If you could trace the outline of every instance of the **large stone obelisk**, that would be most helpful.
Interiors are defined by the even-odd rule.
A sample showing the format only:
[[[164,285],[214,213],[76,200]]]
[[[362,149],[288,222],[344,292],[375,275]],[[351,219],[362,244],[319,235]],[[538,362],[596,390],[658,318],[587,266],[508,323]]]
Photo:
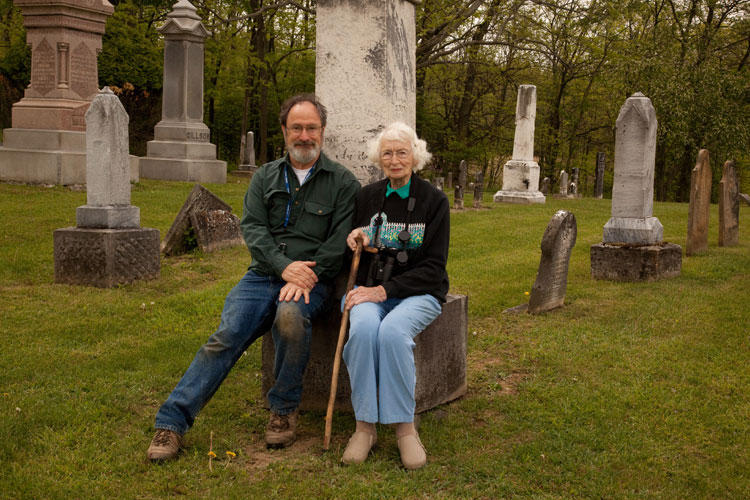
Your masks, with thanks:
[[[493,201],[520,204],[543,204],[546,200],[545,196],[539,191],[539,165],[535,162],[533,153],[536,109],[536,87],[532,85],[521,85],[518,92],[516,114],[516,125],[512,158],[504,165],[502,189],[494,195]]]
[[[142,177],[153,179],[197,182],[226,183],[226,162],[216,159],[216,146],[210,142],[210,129],[203,123],[204,69],[204,41],[208,34],[197,13],[197,9],[187,0],[180,0],[175,4],[164,25],[157,30],[164,35],[164,76],[161,121],[155,126],[154,139],[147,144],[147,156],[140,159],[140,172]]]
[[[57,0],[45,2],[34,0],[14,0],[15,5],[20,7],[27,32],[27,42],[31,47],[31,80],[21,100],[12,106],[12,128],[3,130],[3,145],[0,149],[0,180],[49,184],[84,184],[86,180],[86,125],[84,116],[98,89],[97,55],[101,50],[106,19],[113,13],[113,7],[105,0]],[[133,157],[129,164],[130,180],[138,181],[138,159]]]
[[[351,170],[363,185],[383,177],[379,168],[366,159],[366,144],[386,125],[394,121],[403,121],[414,128],[416,116],[416,37],[414,1],[396,0],[382,0],[375,2],[360,0],[318,0],[316,26],[316,93],[328,109],[328,121],[325,133],[324,152]]]

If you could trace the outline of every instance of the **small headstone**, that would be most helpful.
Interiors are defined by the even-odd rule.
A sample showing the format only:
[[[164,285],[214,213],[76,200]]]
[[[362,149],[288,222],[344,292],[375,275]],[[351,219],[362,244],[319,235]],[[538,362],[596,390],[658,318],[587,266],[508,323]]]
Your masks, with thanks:
[[[253,171],[257,168],[255,164],[254,139],[254,135],[252,131],[248,131],[244,140],[242,160],[238,168],[243,171]]]
[[[207,211],[194,211],[190,212],[190,219],[195,235],[197,245],[200,251],[206,253],[233,246],[238,246],[244,244],[240,229],[240,222],[239,218],[230,212],[225,210],[211,210]]]
[[[550,179],[549,177],[545,177],[542,182],[541,189],[542,194],[546,195],[549,194],[550,184]]]
[[[158,229],[140,228],[139,208],[130,204],[129,160],[128,149],[128,116],[119,100],[106,86],[93,100],[86,114],[87,135],[86,140],[87,205],[77,208],[77,226],[54,231],[55,282],[60,283],[108,287],[137,280],[158,278],[160,270],[159,247],[159,233]]]
[[[467,179],[467,169],[468,169],[466,161],[462,160],[459,166],[459,175],[458,182],[455,188],[454,197],[454,209],[460,210],[464,209],[464,188],[466,187]]]
[[[573,196],[577,195],[577,184],[576,182],[572,182],[569,184],[568,193],[568,194]]]
[[[447,175],[447,184],[446,186],[448,190],[452,189],[453,187],[453,172],[448,172]]]
[[[576,167],[572,168],[572,173],[571,182],[577,184],[575,185],[579,185],[579,180],[580,168]]]
[[[437,177],[435,180],[435,185],[438,190],[443,191],[445,186],[445,178],[443,177]]]
[[[696,165],[691,173],[691,180],[687,238],[685,252],[687,257],[698,253],[705,252],[708,248],[708,233],[710,210],[710,203],[712,176],[708,150],[702,148],[698,154]]]
[[[745,202],[749,207],[750,205],[750,195],[743,193],[739,193],[738,195],[741,200]]]
[[[568,174],[565,170],[561,170],[559,177],[559,194],[564,195],[568,195],[568,184],[569,186],[568,178]]]
[[[739,187],[734,162],[730,160],[724,163],[723,174],[719,184],[719,227],[718,246],[736,246],[739,242]]]
[[[595,180],[594,197],[597,199],[602,199],[603,197],[604,176],[605,164],[605,152],[598,152],[597,155],[595,176]]]
[[[546,200],[544,196],[539,190],[539,176],[540,168],[534,159],[534,137],[536,110],[536,87],[532,85],[520,85],[518,91],[515,124],[514,144],[512,158],[503,166],[503,180],[502,189],[493,196],[493,201],[520,204],[543,204]]]
[[[473,204],[474,208],[481,208],[483,192],[483,188],[484,174],[481,170],[475,174],[474,193],[474,202]]]
[[[177,255],[187,252],[189,249],[185,238],[193,224],[191,218],[191,213],[197,213],[214,211],[219,210],[227,212],[231,212],[231,207],[226,203],[200,184],[196,184],[193,188],[172,224],[165,237],[160,250],[166,255]]]
[[[577,234],[577,226],[575,216],[570,212],[562,210],[554,214],[544,233],[541,245],[542,254],[535,282],[532,288],[528,308],[528,313],[539,313],[560,307],[564,304],[567,285],[567,278],[569,261],[572,249],[575,245]]]

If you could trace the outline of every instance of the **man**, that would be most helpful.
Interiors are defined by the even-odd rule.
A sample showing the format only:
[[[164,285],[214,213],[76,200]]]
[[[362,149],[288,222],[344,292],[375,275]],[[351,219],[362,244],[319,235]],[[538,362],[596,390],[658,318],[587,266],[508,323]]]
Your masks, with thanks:
[[[360,186],[353,174],[321,153],[327,113],[325,108],[313,94],[301,94],[288,99],[281,105],[280,120],[288,155],[259,167],[245,195],[241,229],[253,260],[246,274],[227,296],[218,329],[200,349],[186,372],[157,414],[155,423],[156,433],[146,453],[150,460],[162,460],[176,457],[184,434],[192,425],[197,414],[214,394],[232,367],[246,349],[271,328],[276,353],[274,371],[276,380],[268,395],[271,413],[265,436],[267,448],[282,448],[295,442],[302,378],[308,361],[311,335],[311,320],[327,308],[332,290],[331,282],[340,269],[355,199]]]

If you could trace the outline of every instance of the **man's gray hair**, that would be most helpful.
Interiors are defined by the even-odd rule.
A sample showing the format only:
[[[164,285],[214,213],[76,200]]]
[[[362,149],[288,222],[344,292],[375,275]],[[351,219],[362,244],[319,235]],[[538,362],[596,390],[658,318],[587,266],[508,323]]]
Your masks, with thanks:
[[[421,170],[427,162],[431,159],[432,155],[428,152],[426,142],[418,137],[415,131],[408,125],[402,122],[393,122],[387,126],[373,139],[368,143],[367,152],[367,156],[370,161],[379,166],[380,162],[381,143],[385,140],[394,140],[403,141],[411,144],[414,161],[415,163],[413,169],[416,171]]]

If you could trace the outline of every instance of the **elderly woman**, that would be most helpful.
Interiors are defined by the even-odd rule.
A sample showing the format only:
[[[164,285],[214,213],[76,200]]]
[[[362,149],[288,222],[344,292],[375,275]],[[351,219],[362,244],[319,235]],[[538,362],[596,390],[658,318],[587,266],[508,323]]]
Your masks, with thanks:
[[[365,246],[373,246],[377,253],[363,252],[355,287],[344,299],[343,307],[350,310],[350,331],[343,355],[350,377],[356,429],[342,457],[344,464],[363,463],[377,440],[375,423],[394,424],[402,463],[406,469],[417,469],[426,464],[427,456],[414,424],[416,371],[413,357],[414,338],[439,315],[449,287],[446,265],[449,245],[449,202],[444,194],[416,175],[431,156],[425,144],[407,124],[396,122],[385,128],[369,145],[368,158],[381,167],[386,178],[363,188],[357,197],[353,222],[354,230],[348,235],[347,244],[354,251],[357,238],[362,238]]]

